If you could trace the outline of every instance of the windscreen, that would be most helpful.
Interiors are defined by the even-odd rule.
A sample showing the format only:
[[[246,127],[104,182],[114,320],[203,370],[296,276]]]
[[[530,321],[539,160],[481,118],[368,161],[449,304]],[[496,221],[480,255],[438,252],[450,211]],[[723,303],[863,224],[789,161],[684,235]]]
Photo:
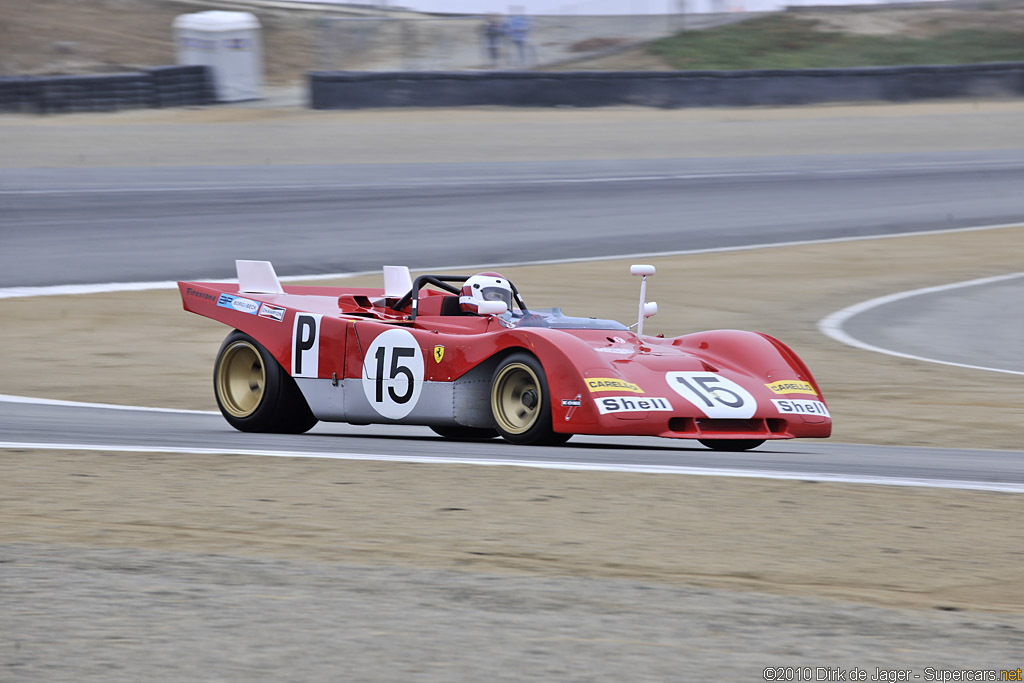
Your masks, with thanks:
[[[550,309],[532,309],[524,315],[521,311],[517,311],[511,316],[512,327],[540,327],[554,329],[586,329],[609,330],[628,330],[626,326],[616,321],[589,317],[574,317],[564,315],[559,307]]]

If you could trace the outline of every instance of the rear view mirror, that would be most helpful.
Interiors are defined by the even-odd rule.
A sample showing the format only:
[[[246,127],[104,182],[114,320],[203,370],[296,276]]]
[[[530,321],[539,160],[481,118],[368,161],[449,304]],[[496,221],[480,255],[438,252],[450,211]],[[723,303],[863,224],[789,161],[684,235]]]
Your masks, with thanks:
[[[642,264],[633,264],[630,268],[631,275],[637,276],[641,276],[640,300],[638,312],[638,320],[636,324],[637,330],[637,336],[642,339],[643,333],[643,324],[645,319],[654,315],[657,313],[657,304],[653,302],[647,303],[645,302],[647,278],[654,275],[656,271],[654,265]]]
[[[502,315],[508,311],[508,307],[504,301],[484,301],[477,304],[478,313],[481,315]]]

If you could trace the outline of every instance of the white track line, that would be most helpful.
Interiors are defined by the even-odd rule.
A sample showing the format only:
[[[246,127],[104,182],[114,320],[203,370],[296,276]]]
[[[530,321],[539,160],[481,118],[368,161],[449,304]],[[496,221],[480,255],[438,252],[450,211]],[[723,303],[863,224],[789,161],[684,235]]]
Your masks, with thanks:
[[[778,248],[875,240],[1006,229],[1022,227],[1022,223],[1011,223],[889,234],[883,234],[765,243],[741,246],[624,254],[592,257],[536,260],[532,261],[460,265],[413,269],[413,272],[438,272],[452,270],[470,270],[486,268],[518,267],[598,262],[639,258],[655,258],[746,251],[771,248]],[[155,281],[151,282],[110,283],[0,288],[0,299],[43,296],[72,295],[172,289],[177,287],[176,281]],[[342,273],[298,275],[278,277],[283,282],[310,281],[332,279],[339,279],[378,274],[379,270]],[[210,279],[206,282],[235,282],[234,279]]]
[[[14,395],[0,394],[0,402],[24,404],[58,406],[82,408],[94,408],[112,410],[140,411],[166,413],[188,414],[220,415],[219,411],[208,411],[154,407],[120,405],[116,404],[85,402],[21,396]]]
[[[640,465],[612,465],[559,462],[475,459],[469,460],[421,456],[407,456],[346,453],[336,454],[231,450],[156,448],[145,446],[126,446],[15,442],[0,442],[0,448],[165,453],[218,454],[234,454],[276,457],[301,457],[448,464],[499,465],[572,470],[686,474],[702,476],[720,476],[788,480],[801,480],[1013,492],[1024,492],[1024,485],[981,482],[916,479],[823,474]],[[451,266],[429,270],[469,270],[482,268],[546,265],[702,254],[807,245],[836,243],[1013,228],[1022,226],[1014,223],[941,230],[769,243],[746,246],[567,259],[554,259],[515,263]],[[178,283],[171,281],[10,288],[0,289],[0,299],[5,298],[173,289]],[[15,396],[0,394],[0,402],[27,403],[175,413],[218,414],[212,411],[197,411],[78,402]],[[337,279],[373,274],[379,271],[282,277],[283,281]],[[854,346],[870,348],[855,340]]]
[[[586,184],[760,178],[789,178],[833,176],[837,177],[905,173],[909,171],[932,172],[965,169],[980,169],[985,170],[1020,167],[1020,162],[1012,160],[981,163],[975,160],[909,163],[873,167],[802,170],[768,169],[760,171],[733,171],[681,173],[658,173],[612,176],[574,176],[568,175],[513,177],[459,177],[442,180],[424,177],[388,182],[319,182],[282,184],[271,181],[234,184],[209,184],[159,185],[136,187],[116,187],[99,185],[91,187],[33,188],[0,189],[0,195],[55,195],[208,192],[219,193],[234,191],[272,190],[291,191],[323,191],[417,189],[453,187],[476,187],[569,184]]]
[[[296,457],[349,460],[362,460],[432,464],[455,464],[497,466],[501,465],[547,469],[663,474],[680,474],[785,480],[923,487],[1010,492],[1024,492],[1024,484],[999,483],[963,480],[941,480],[900,477],[875,477],[863,475],[849,475],[762,470],[661,465],[641,465],[555,461],[472,458],[448,458],[441,456],[425,456],[353,453],[332,453],[301,451],[275,451],[244,449],[217,449],[131,445],[64,444],[55,442],[0,442],[0,449],[20,449],[98,451],[226,455],[246,455],[272,457]],[[180,414],[220,416],[219,411],[209,411],[131,406],[29,397],[0,394],[0,402]]]
[[[492,179],[469,178],[438,181],[427,179],[415,179],[402,183],[310,183],[292,184],[256,183],[248,185],[177,185],[122,188],[108,187],[0,190],[0,195],[55,195],[114,194],[203,192],[220,193],[234,191],[253,191],[288,190],[309,191],[384,190],[408,190],[453,187],[478,187],[567,184],[624,183],[638,182],[725,179],[757,177],[790,177],[828,174],[827,172],[817,173],[781,171],[758,172],[635,175],[631,176],[573,177],[498,178]],[[864,170],[868,174],[878,171]]]
[[[1003,275],[917,289],[891,294],[855,304],[833,313],[819,321],[818,328],[825,335],[843,344],[860,349],[907,359],[970,369],[1017,375],[1024,375],[1023,371],[960,363],[925,357],[901,352],[873,345],[855,338],[843,329],[843,325],[856,316],[881,306],[912,297],[957,289],[990,284],[1024,277],[1024,272],[1017,272]]]
[[[0,449],[179,454],[202,455],[238,455],[268,457],[307,458],[430,464],[521,467],[558,470],[706,476],[839,483],[847,483],[989,491],[1016,493],[1024,492],[1024,484],[953,480],[933,480],[916,478],[882,477],[817,473],[689,467],[684,466],[583,463],[559,461],[449,458],[437,456],[392,455],[359,453],[331,453],[296,451],[274,451],[239,449],[216,449],[157,447],[130,444],[116,445],[37,442],[0,442]]]

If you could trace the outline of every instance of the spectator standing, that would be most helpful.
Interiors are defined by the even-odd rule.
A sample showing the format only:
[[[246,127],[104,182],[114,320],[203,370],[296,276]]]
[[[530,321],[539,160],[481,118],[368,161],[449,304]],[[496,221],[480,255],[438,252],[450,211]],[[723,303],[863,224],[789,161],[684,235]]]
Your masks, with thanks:
[[[505,31],[505,26],[498,16],[493,14],[488,16],[481,28],[482,34],[486,48],[490,67],[493,68],[497,67],[500,61],[501,53],[501,45]]]
[[[524,13],[522,7],[511,7],[509,16],[505,22],[505,33],[515,46],[519,66],[527,66],[531,60],[530,55],[529,35],[531,27],[529,18]]]

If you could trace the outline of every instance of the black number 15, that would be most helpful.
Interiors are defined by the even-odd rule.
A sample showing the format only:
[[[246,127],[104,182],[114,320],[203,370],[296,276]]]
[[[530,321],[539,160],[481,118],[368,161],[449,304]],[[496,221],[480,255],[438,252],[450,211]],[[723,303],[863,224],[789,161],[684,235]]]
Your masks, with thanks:
[[[392,353],[389,380],[394,380],[400,375],[404,375],[407,379],[407,387],[405,393],[400,395],[396,392],[394,386],[388,386],[388,394],[393,401],[400,404],[408,402],[412,396],[414,388],[414,376],[412,370],[408,367],[399,363],[401,358],[415,357],[415,350],[407,347],[394,347]],[[383,401],[385,359],[388,349],[382,346],[377,349],[375,356],[376,360],[376,402],[382,403]]]
[[[724,405],[733,408],[738,408],[744,405],[743,397],[727,388],[715,384],[720,379],[713,375],[707,376],[698,376],[690,378],[700,387],[695,387],[682,377],[676,377],[677,382],[685,386],[701,398],[709,408],[713,406],[712,398]],[[728,400],[720,394],[727,394],[735,400]]]

